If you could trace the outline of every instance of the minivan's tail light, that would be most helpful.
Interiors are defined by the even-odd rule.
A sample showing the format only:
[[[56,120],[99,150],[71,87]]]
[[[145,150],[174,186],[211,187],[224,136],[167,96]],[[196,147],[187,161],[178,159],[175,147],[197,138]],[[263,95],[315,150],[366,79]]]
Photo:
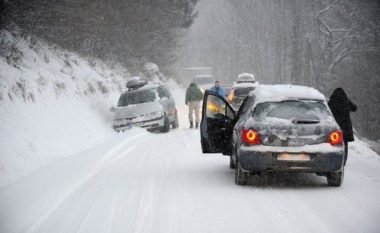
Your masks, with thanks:
[[[343,136],[342,131],[338,130],[334,131],[332,131],[328,136],[328,142],[332,145],[334,145],[341,144],[343,140]]]
[[[260,144],[260,140],[259,135],[255,130],[251,129],[242,129],[241,132],[242,141],[245,143],[250,144],[248,145]]]

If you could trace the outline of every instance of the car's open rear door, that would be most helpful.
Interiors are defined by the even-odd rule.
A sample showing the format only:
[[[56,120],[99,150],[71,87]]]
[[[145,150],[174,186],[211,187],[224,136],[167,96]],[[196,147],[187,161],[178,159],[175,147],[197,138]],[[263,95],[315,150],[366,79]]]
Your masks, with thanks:
[[[206,91],[204,95],[202,111],[202,119],[200,127],[201,129],[201,141],[202,149],[203,153],[222,153],[227,155],[231,154],[231,142],[232,132],[235,121],[235,113],[231,106],[227,103],[225,99],[219,95],[215,93],[210,91]]]

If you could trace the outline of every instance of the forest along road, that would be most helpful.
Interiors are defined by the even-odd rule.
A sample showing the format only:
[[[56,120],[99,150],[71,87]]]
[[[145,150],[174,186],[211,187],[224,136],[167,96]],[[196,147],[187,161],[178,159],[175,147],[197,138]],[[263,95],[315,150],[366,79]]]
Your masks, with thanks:
[[[199,130],[180,128],[165,134],[149,133],[141,129],[133,129],[125,133],[115,135],[112,139],[91,149],[62,159],[5,188],[0,191],[0,233],[38,232],[55,233],[87,232],[91,233],[124,232],[171,232],[175,233],[204,232],[329,232],[380,232],[380,158],[360,141],[351,144],[344,185],[338,188],[328,187],[325,178],[310,174],[276,175],[274,179],[256,178],[252,180],[250,185],[242,187],[234,184],[234,172],[228,168],[229,158],[218,154],[203,155],[201,151]]]

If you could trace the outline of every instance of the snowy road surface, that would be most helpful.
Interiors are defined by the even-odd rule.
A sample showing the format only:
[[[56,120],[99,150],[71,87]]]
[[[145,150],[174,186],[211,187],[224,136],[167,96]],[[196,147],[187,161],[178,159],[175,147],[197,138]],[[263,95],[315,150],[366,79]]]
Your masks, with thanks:
[[[188,233],[203,232],[335,232],[380,232],[380,158],[359,141],[350,146],[351,152],[348,163],[344,185],[339,188],[327,187],[325,178],[310,174],[288,175],[277,176],[273,179],[254,178],[249,186],[243,187],[234,185],[234,172],[228,168],[228,158],[217,154],[209,155],[201,155],[199,131],[181,128],[165,134],[152,134],[140,129],[134,129],[126,133],[117,135],[104,143],[85,151],[59,160],[22,179],[16,183],[0,190],[0,233],[37,232],[55,233],[88,232],[113,232],[117,233],[140,232],[184,232]]]
[[[253,178],[249,186],[242,187],[234,185],[234,172],[228,168],[228,157],[217,154],[202,155],[201,151],[199,130],[187,130],[186,110],[184,105],[180,112],[180,128],[165,134],[157,133],[153,134],[141,129],[134,129],[122,134],[117,134],[105,142],[80,153],[65,157],[0,190],[0,233],[38,232],[55,233],[87,233],[171,232],[175,233],[246,232],[380,232],[380,158],[361,141],[350,144],[350,154],[344,184],[341,188],[327,187],[325,178],[310,174],[276,175],[271,181],[265,178]]]

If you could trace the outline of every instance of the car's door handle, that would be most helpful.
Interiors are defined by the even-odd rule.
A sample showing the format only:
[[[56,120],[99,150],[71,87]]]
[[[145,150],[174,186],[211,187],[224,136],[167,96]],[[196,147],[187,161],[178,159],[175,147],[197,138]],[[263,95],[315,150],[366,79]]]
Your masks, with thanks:
[[[219,129],[223,130],[227,130],[226,129],[225,127],[223,127]]]

